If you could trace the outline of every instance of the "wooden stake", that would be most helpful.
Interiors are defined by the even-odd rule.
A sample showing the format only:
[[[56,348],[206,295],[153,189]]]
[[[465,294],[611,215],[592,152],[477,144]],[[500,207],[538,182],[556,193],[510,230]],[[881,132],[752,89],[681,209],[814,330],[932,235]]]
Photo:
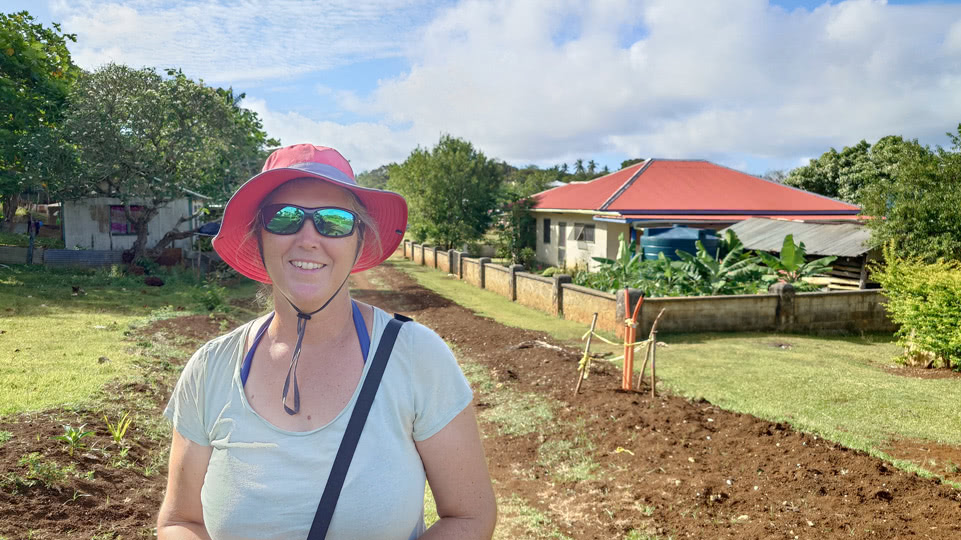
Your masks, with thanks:
[[[652,341],[648,340],[645,350],[644,362],[642,365],[642,369],[640,372],[638,377],[637,388],[640,389],[643,381],[643,377],[648,363],[650,358],[651,346],[651,342]]]
[[[585,349],[585,357],[589,359],[589,354],[592,339],[598,317],[598,313],[594,312],[592,322]],[[574,391],[574,397],[578,394],[582,382],[588,369],[589,360],[588,360],[583,367],[584,368],[579,369],[579,373],[576,385]]]
[[[658,323],[666,308],[662,308],[652,325],[651,333],[649,334],[648,343],[646,349],[645,360],[638,378],[638,388],[641,385],[648,361],[651,360],[652,347],[657,345],[652,345],[655,341],[656,330]],[[653,363],[652,368],[653,370]]]
[[[625,320],[623,364],[622,375],[622,390],[630,390],[630,377],[632,373],[633,365],[633,360],[629,352],[631,348],[630,343],[632,343],[630,321],[630,306],[629,289],[627,287],[624,292],[625,298]]]
[[[656,339],[657,333],[656,331],[652,331],[651,336],[651,365],[652,369],[651,378],[651,392],[652,398],[656,397],[655,377],[656,363],[656,353],[657,343]]]

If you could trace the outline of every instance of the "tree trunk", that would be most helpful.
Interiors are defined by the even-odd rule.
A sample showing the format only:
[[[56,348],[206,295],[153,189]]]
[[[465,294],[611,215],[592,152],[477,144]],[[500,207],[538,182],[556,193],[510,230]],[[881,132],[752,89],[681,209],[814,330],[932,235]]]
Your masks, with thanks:
[[[147,246],[148,228],[149,221],[158,213],[156,208],[144,206],[138,216],[133,216],[129,209],[129,205],[126,205],[125,212],[128,221],[133,225],[137,235],[137,238],[132,248],[133,256],[132,260],[136,263],[138,260],[146,257]]]
[[[32,212],[28,212],[28,238],[29,236],[26,264],[30,265],[33,264],[34,251],[35,243],[35,236],[36,234]]]
[[[200,217],[207,213],[203,209],[191,216],[182,216],[174,226],[173,230],[167,232],[155,246],[150,251],[160,251],[177,240],[188,238],[196,234],[200,227],[186,231],[180,231],[179,226],[184,223]]]
[[[3,197],[2,204],[2,208],[3,220],[0,224],[0,230],[3,230],[5,224],[7,232],[13,232],[14,228],[14,224],[15,214],[18,207],[20,198],[18,194],[8,194]]]
[[[175,241],[193,236],[199,229],[199,226],[197,229],[186,231],[168,231],[152,249],[158,251],[164,249]]]

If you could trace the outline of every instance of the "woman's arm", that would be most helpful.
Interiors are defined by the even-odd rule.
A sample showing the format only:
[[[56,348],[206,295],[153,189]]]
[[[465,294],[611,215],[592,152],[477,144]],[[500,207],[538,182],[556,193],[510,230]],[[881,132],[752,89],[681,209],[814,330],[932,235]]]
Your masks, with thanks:
[[[213,447],[197,444],[182,436],[174,428],[169,464],[168,480],[166,494],[159,513],[157,528],[158,540],[211,540],[204,526],[201,498],[201,490]]]
[[[492,537],[496,520],[496,503],[472,404],[468,406],[446,426],[433,436],[415,444],[423,462],[429,484],[435,498],[439,520],[420,538],[424,540],[456,539],[473,540],[488,539]]]

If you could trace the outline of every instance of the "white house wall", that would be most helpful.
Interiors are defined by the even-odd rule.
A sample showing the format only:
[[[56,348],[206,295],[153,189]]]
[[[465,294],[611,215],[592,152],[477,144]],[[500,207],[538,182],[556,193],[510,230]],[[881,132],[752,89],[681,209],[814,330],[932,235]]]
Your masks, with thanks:
[[[614,258],[617,254],[619,233],[628,234],[628,225],[594,220],[591,214],[537,213],[536,259],[543,264],[560,267],[596,269],[599,265],[592,257]],[[575,224],[595,225],[594,242],[577,241],[573,240]],[[562,221],[565,225],[565,232],[567,237],[564,261],[559,260],[558,245],[559,225]],[[545,219],[550,219],[551,241],[546,245],[543,241],[543,228]]]
[[[87,249],[120,251],[132,248],[136,240],[136,234],[116,235],[111,233],[110,220],[110,206],[123,204],[117,199],[100,197],[73,201],[65,201],[63,207],[63,223],[66,248],[71,249],[77,247]],[[165,234],[171,230],[182,216],[189,216],[189,203],[187,197],[169,203],[159,209],[158,213],[148,224],[147,248],[152,248]],[[175,241],[171,247],[178,247],[189,253],[191,247],[189,238]],[[182,231],[191,224],[186,222],[180,225]],[[195,200],[193,209],[195,213],[198,208]]]

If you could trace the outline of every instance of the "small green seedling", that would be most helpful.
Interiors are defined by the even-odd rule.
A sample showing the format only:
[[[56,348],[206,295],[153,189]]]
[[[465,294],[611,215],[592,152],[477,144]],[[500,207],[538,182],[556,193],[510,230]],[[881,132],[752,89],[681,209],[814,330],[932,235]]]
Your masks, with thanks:
[[[125,434],[131,423],[132,419],[126,411],[119,420],[115,423],[110,422],[106,415],[103,416],[106,423],[107,428],[116,444],[123,445]]]
[[[64,442],[67,446],[69,455],[73,456],[75,450],[85,448],[85,446],[81,439],[93,434],[93,431],[84,431],[85,424],[83,424],[77,428],[74,428],[70,425],[64,425],[64,434],[52,438]]]

